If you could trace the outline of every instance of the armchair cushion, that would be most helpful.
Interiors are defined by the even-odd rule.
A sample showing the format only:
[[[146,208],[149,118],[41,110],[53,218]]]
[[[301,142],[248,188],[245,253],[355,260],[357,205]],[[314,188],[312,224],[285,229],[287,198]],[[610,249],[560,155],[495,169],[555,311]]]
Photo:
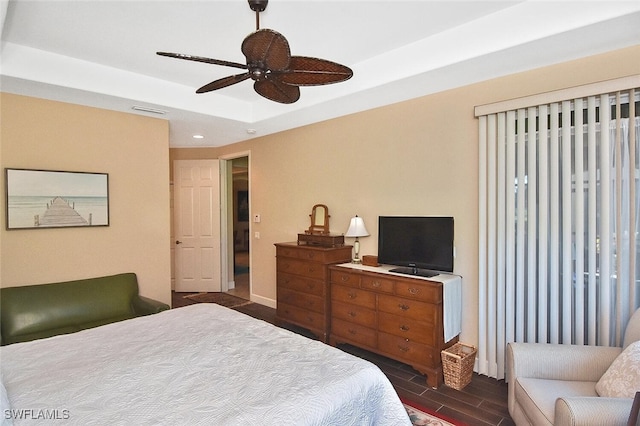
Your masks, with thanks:
[[[640,388],[640,341],[636,341],[628,346],[623,351],[613,362],[597,383],[595,389],[600,396],[605,397],[633,398],[635,394]]]
[[[587,381],[578,381],[543,379],[520,377],[515,384],[515,394],[519,403],[527,414],[530,422],[535,425],[553,425],[555,416],[554,407],[558,396],[562,395],[566,397],[579,396],[589,396],[596,397],[598,396],[594,388],[596,383]]]
[[[564,397],[558,398],[555,404],[555,425],[586,426],[619,425],[626,425],[631,407],[629,399],[623,398],[584,397],[576,396],[578,397]]]

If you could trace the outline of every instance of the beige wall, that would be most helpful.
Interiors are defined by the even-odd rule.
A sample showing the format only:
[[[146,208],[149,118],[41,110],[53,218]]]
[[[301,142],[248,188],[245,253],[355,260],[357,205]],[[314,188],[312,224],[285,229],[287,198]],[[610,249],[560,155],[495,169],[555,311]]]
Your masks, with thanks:
[[[20,230],[7,231],[5,227],[6,201],[3,193],[2,199],[0,241],[0,286],[6,287],[69,280],[131,271],[137,273],[141,294],[170,304],[169,205],[169,184],[168,121],[3,93],[0,98],[0,163],[2,167],[109,173],[110,227]],[[4,192],[4,172],[2,186]]]
[[[252,224],[251,236],[259,230],[261,239],[251,239],[251,274],[253,299],[275,307],[275,242],[295,240],[297,234],[309,226],[308,217],[313,204],[323,203],[329,206],[332,232],[346,232],[350,217],[357,214],[363,217],[371,236],[361,239],[361,254],[377,254],[377,219],[379,215],[450,215],[455,217],[456,248],[455,273],[463,275],[463,329],[461,340],[471,343],[477,342],[478,282],[478,170],[477,121],[474,116],[474,106],[640,73],[640,46],[480,83],[288,131],[217,149],[171,149],[171,159],[212,158],[250,150],[250,196],[252,214],[261,213],[262,222]]]

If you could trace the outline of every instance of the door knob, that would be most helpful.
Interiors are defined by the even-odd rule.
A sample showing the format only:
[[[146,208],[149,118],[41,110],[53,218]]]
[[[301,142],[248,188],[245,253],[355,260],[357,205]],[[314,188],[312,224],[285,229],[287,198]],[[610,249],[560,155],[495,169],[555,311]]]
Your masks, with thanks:
[[[175,244],[182,244],[182,242],[178,240],[176,240]]]

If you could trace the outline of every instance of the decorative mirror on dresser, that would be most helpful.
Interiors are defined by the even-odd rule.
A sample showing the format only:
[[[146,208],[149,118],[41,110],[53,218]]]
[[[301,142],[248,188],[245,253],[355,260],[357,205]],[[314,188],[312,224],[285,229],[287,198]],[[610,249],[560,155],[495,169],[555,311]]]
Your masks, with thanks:
[[[298,244],[315,245],[329,247],[336,247],[344,245],[344,235],[335,235],[330,233],[330,229],[329,220],[330,216],[328,207],[323,204],[317,204],[313,206],[310,216],[310,227],[302,233],[298,234]]]
[[[313,206],[312,211],[310,215],[311,223],[309,228],[305,233],[312,234],[329,234],[330,232],[328,207],[323,204],[317,204]]]

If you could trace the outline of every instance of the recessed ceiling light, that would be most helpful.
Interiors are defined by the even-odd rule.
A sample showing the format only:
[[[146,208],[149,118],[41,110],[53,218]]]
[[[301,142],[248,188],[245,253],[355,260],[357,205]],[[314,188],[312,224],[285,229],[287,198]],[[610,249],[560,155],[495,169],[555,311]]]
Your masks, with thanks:
[[[197,134],[193,135],[193,138],[196,139],[203,139],[204,137],[204,136],[200,134]]]

